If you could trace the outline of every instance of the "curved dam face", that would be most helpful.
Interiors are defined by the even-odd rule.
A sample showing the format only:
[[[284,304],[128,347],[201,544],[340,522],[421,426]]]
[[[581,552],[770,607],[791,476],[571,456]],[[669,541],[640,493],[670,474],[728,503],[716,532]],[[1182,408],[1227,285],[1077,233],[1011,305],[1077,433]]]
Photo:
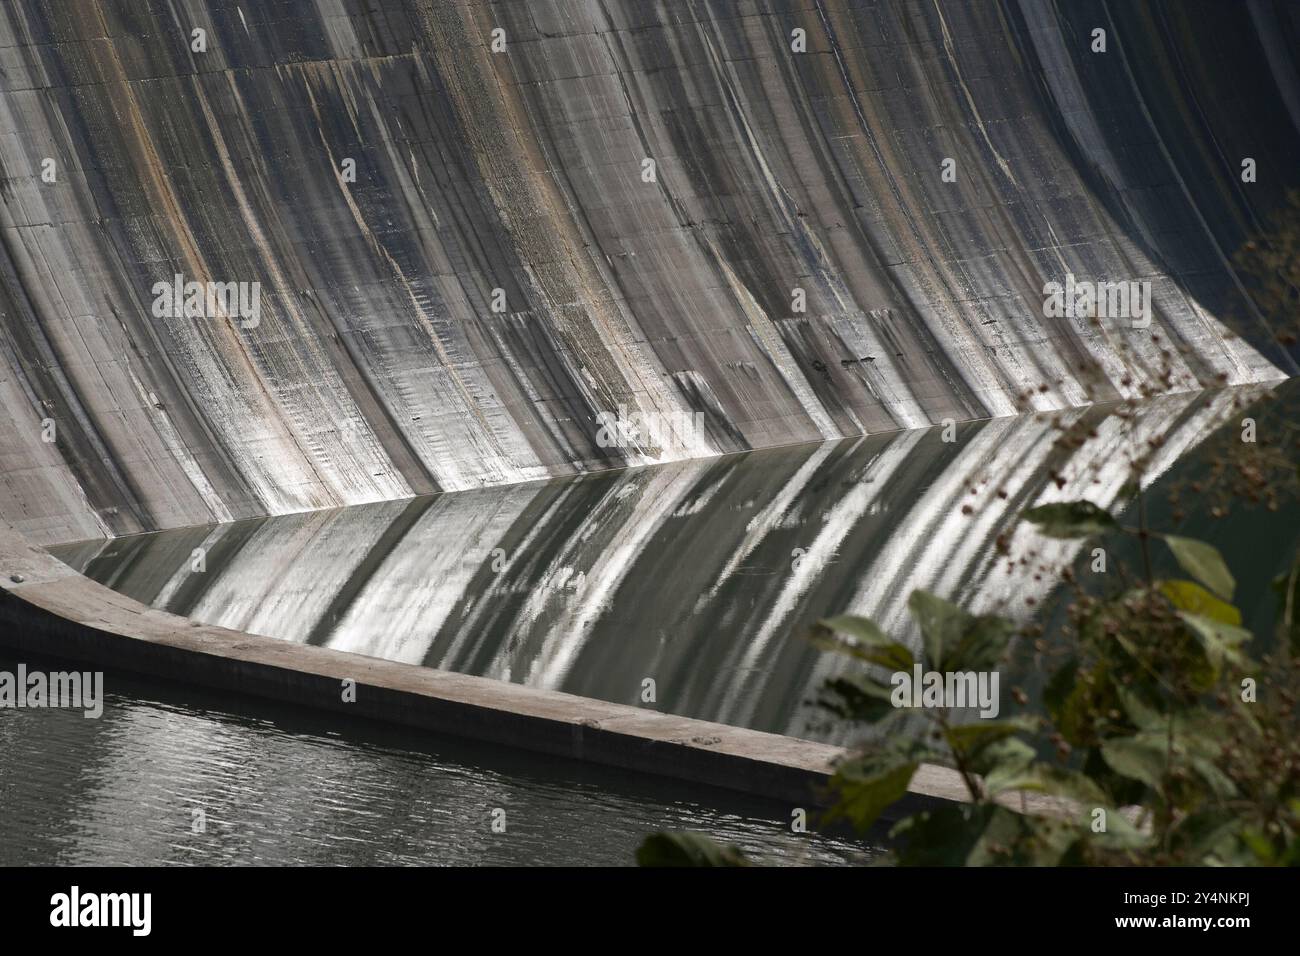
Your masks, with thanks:
[[[1025,415],[963,425],[951,443],[935,428],[557,480],[51,547],[50,551],[73,569],[129,598],[202,624],[446,672],[473,675],[632,706],[643,706],[644,678],[655,680],[655,708],[676,715],[785,735],[847,743],[863,734],[861,725],[830,722],[812,705],[827,679],[856,672],[854,664],[806,639],[817,619],[840,612],[868,617],[919,655],[923,642],[907,603],[915,588],[939,593],[974,611],[1020,616],[1051,599],[1058,583],[1039,569],[1073,564],[1091,545],[1043,538],[1018,519],[1025,508],[1047,500],[1090,499],[1123,514],[1132,446],[1154,444],[1148,467],[1150,497],[1157,501],[1187,469],[1203,477],[1203,447],[1237,407],[1229,390],[1153,399],[1128,418],[1115,409],[1089,408],[1060,413],[1087,441],[1064,448],[1049,415]],[[1248,553],[1258,581],[1284,573],[1300,532],[1292,510],[1262,517],[1266,531],[1237,519]],[[1002,558],[997,540],[1016,554],[1035,553],[1034,563]],[[920,735],[930,724],[919,716],[910,727]],[[1010,668],[1005,681],[1034,678]]]
[[[0,516],[41,544],[403,497],[1100,401],[1160,390],[1269,381],[1295,370],[1231,258],[1300,182],[1300,91],[1295,54],[1300,8],[1285,3],[954,2],[537,0],[493,3],[428,0],[89,0],[70,4],[6,0],[0,14]],[[1045,315],[1050,283],[1149,283],[1123,316]]]

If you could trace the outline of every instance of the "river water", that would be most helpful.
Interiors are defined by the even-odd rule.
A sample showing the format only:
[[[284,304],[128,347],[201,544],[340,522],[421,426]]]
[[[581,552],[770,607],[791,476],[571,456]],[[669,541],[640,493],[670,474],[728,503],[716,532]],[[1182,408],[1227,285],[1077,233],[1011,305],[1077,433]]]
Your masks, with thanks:
[[[768,801],[489,746],[455,741],[248,700],[223,699],[195,688],[165,685],[109,674],[104,714],[92,720],[73,710],[0,709],[0,865],[630,865],[644,836],[660,830],[702,830],[770,863],[831,865],[866,860],[875,851],[854,840],[791,832],[791,809]],[[0,671],[14,672],[18,661],[0,654]],[[28,661],[28,665],[62,670],[72,665]],[[493,831],[496,810],[504,812],[504,832]]]

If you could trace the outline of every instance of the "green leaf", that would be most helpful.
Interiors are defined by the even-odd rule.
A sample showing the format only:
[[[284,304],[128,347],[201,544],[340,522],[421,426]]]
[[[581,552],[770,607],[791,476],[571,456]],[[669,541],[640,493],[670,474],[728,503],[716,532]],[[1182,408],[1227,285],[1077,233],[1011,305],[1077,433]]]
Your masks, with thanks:
[[[1288,865],[1279,861],[1276,849],[1266,835],[1258,829],[1251,828],[1246,830],[1241,834],[1240,838],[1246,849],[1254,856],[1254,860],[1246,860],[1240,865]]]
[[[992,804],[963,804],[947,805],[907,817],[892,828],[889,837],[902,842],[898,852],[899,863],[906,866],[963,866],[984,832],[990,819],[999,808]]]
[[[846,720],[867,723],[876,723],[898,712],[891,700],[892,688],[882,684],[867,674],[848,674],[837,678],[828,679],[822,688],[817,701],[818,707]]]
[[[1278,629],[1283,639],[1288,642],[1292,654],[1300,654],[1300,556],[1298,556],[1290,571],[1274,579],[1273,586],[1279,597]]]
[[[1022,518],[1035,525],[1040,533],[1052,538],[1067,539],[1084,537],[1117,528],[1118,524],[1109,512],[1086,500],[1048,504],[1029,509],[1022,514]]]
[[[1204,616],[1228,625],[1237,626],[1241,624],[1242,619],[1240,611],[1234,606],[1221,600],[1194,582],[1179,579],[1159,582],[1158,587],[1161,593],[1178,610]]]
[[[1195,539],[1165,534],[1164,539],[1181,567],[1190,575],[1225,601],[1229,602],[1233,599],[1236,583],[1220,552],[1211,545]]]
[[[959,607],[932,594],[919,589],[913,591],[909,597],[908,606],[922,633],[927,670],[943,671],[945,649],[956,646],[968,617]]]
[[[1143,699],[1141,695],[1134,689],[1115,684],[1115,691],[1125,712],[1136,728],[1143,731],[1158,731],[1166,728],[1170,718]]]
[[[927,670],[946,672],[991,670],[1002,658],[1017,626],[1008,619],[992,615],[973,616],[954,604],[922,590],[914,590],[909,598],[909,610],[921,629]]]
[[[1108,807],[1102,807],[1106,812],[1106,829],[1101,832],[1094,832],[1089,826],[1086,838],[1104,850],[1117,851],[1140,850],[1150,846],[1155,838],[1151,833],[1142,831],[1129,820],[1120,810]]]
[[[1199,864],[1226,863],[1236,857],[1239,837],[1244,832],[1245,822],[1240,813],[1216,807],[1211,807],[1188,815],[1178,822],[1171,831],[1172,840]]]
[[[1091,779],[1080,773],[1042,763],[1036,763],[1013,774],[994,773],[985,778],[985,786],[989,795],[1025,791],[1042,793],[1075,801],[1088,809],[1107,804],[1107,796]]]
[[[924,760],[939,756],[932,750],[917,741],[901,740],[846,760],[838,766],[829,786],[838,797],[826,815],[827,822],[846,818],[860,833],[869,829],[886,809],[904,795],[919,764]]]
[[[1035,750],[1022,740],[1014,737],[1007,737],[984,744],[970,759],[970,769],[985,779],[986,783],[990,779],[996,780],[1000,777],[1009,777],[1023,772],[1036,758]]]
[[[1086,704],[1089,698],[1089,686],[1077,680],[1080,666],[1077,658],[1071,657],[1050,677],[1043,690],[1043,702],[1057,729],[1072,746],[1076,746],[1084,739],[1084,735],[1091,726]]]
[[[904,645],[889,638],[871,621],[865,618],[849,615],[843,615],[818,622],[811,636],[812,642],[818,647],[897,671],[912,671],[914,660],[911,651]],[[841,637],[836,632],[847,634],[848,639]]]
[[[1142,782],[1153,790],[1159,791],[1167,763],[1167,742],[1160,735],[1143,733],[1128,737],[1109,739],[1101,745],[1103,760],[1118,774]]]
[[[1211,760],[1197,756],[1189,757],[1189,763],[1192,769],[1214,795],[1222,799],[1230,799],[1238,795],[1238,790],[1234,782]]]
[[[1237,787],[1214,762],[1223,749],[1219,739],[1223,728],[1197,711],[1191,711],[1185,716],[1173,715],[1174,729],[1172,748],[1168,730],[1144,731],[1132,736],[1107,740],[1102,746],[1102,755],[1108,765],[1118,774],[1137,780],[1158,791],[1171,762],[1190,768],[1214,796],[1225,799],[1237,796]]]
[[[1228,733],[1230,721],[1234,723],[1241,719],[1237,716],[1230,718],[1204,708],[1191,708],[1170,715],[1177,735],[1179,753],[1185,752],[1197,758],[1214,759],[1220,755],[1229,737]],[[1168,731],[1163,727],[1158,733],[1164,734]]]
[[[898,858],[903,865],[923,866],[1056,865],[1078,837],[1078,828],[1063,821],[1024,815],[996,804],[983,803],[948,806],[909,817],[893,829],[890,835],[903,843]]]
[[[1242,666],[1246,662],[1240,648],[1253,637],[1249,631],[1222,622],[1212,618],[1180,611],[1179,617],[1188,625],[1199,640],[1212,667],[1217,671],[1225,659]]]
[[[636,852],[637,864],[642,867],[742,867],[752,865],[740,849],[732,845],[723,845],[702,834],[691,832],[655,833],[646,838]]]
[[[1008,808],[997,807],[990,816],[981,836],[967,857],[966,866],[1002,865],[1031,866],[1058,866],[1062,857],[1078,837],[1078,829],[1067,821],[1018,813]]]
[[[828,822],[843,818],[851,822],[858,832],[866,832],[888,807],[903,797],[917,768],[917,764],[909,763],[883,771],[874,776],[837,776],[832,784],[838,793],[837,803],[827,813]]]
[[[1037,728],[1039,721],[1031,716],[1018,716],[1001,720],[980,720],[967,723],[948,726],[945,733],[948,744],[953,751],[973,758],[992,744],[1023,732],[1031,732]]]
[[[1075,687],[1079,666],[1078,657],[1071,657],[1049,678],[1043,690],[1043,700],[1049,711],[1054,717],[1066,703]]]
[[[946,670],[984,672],[993,670],[1002,658],[1017,628],[1009,619],[991,615],[967,617],[955,647],[950,650],[945,648]]]
[[[843,633],[864,645],[871,646],[879,646],[890,643],[890,638],[870,619],[858,616],[845,614],[818,621],[819,625],[830,630]]]

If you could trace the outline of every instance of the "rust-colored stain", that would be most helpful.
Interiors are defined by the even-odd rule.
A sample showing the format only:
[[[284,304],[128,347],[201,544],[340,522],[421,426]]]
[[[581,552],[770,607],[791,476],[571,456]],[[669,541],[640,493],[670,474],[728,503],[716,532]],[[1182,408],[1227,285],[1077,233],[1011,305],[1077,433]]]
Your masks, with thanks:
[[[1229,262],[1300,178],[1295,62],[1274,38],[1298,30],[1296,7],[1259,4],[1248,17],[1224,3],[1108,4],[1098,25],[1085,5],[1062,2],[675,2],[560,0],[547,4],[392,0],[162,6],[10,0],[0,14],[0,516],[40,542],[65,541],[456,490],[1115,399],[1151,386],[1168,392],[1274,380],[1295,370]],[[1152,283],[1151,328],[1044,315],[1044,286],[1067,277]],[[257,283],[258,317],[155,314],[153,286],[179,275],[195,283]],[[602,415],[700,421],[696,431],[639,432],[614,446],[602,440]],[[1093,27],[1109,30],[1108,53],[1088,49]],[[1257,160],[1258,181],[1239,182],[1241,156]]]

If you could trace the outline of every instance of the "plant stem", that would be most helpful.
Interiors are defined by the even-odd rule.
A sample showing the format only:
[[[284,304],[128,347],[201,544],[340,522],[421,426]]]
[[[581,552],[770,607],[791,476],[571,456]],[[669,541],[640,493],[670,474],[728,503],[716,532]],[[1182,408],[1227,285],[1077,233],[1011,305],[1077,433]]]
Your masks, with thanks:
[[[971,797],[972,803],[980,803],[984,798],[983,791],[975,779],[960,749],[954,746],[948,733],[949,725],[946,710],[940,710],[937,716],[937,720],[944,734],[944,739],[953,757],[956,768],[962,779]]]
[[[1147,523],[1145,496],[1141,486],[1141,474],[1136,477],[1137,488],[1138,520],[1139,524],[1138,533],[1142,556],[1145,577],[1148,587],[1153,586],[1153,577],[1150,553],[1149,534]]]

